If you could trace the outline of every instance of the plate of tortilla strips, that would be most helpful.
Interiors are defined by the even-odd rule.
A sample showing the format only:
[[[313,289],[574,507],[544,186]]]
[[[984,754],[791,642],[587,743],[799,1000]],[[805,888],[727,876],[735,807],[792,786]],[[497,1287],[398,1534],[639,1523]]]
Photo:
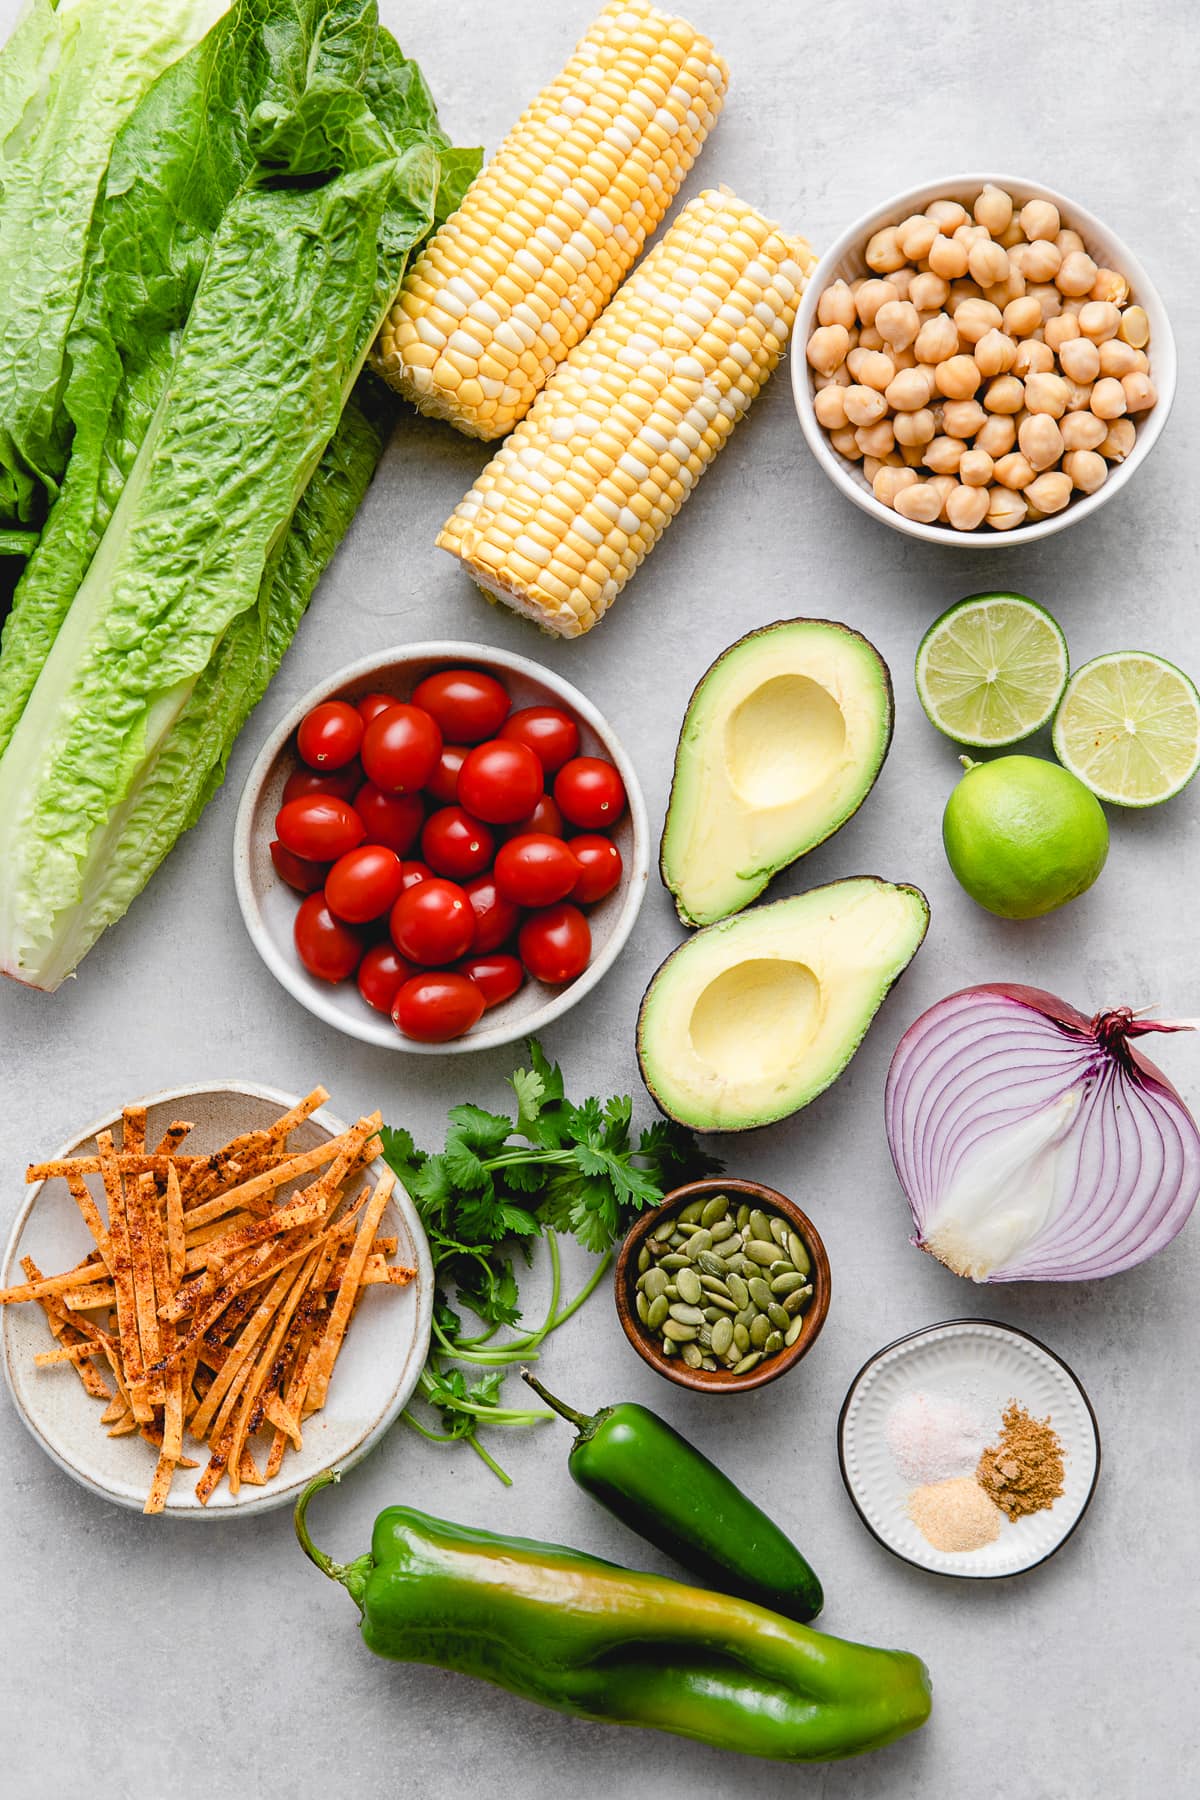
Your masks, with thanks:
[[[48,1160],[30,1164],[28,1197],[14,1225],[0,1270],[0,1335],[5,1373],[18,1410],[38,1442],[70,1476],[104,1497],[131,1509],[201,1518],[260,1511],[288,1503],[323,1467],[352,1464],[368,1452],[405,1406],[424,1365],[430,1334],[433,1280],[426,1239],[412,1204],[381,1160],[378,1113],[347,1126],[327,1112],[324,1087],[299,1098],[255,1085],[224,1083],[156,1093],[88,1127]]]

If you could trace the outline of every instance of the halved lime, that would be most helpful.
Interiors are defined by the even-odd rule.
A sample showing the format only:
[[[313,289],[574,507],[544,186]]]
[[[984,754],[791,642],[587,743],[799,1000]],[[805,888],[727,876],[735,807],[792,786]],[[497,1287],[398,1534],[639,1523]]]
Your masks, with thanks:
[[[918,697],[933,726],[961,745],[996,749],[1017,743],[1050,721],[1067,682],[1069,663],[1065,635],[1051,615],[1034,601],[1014,593],[987,593],[967,597],[945,611],[928,630],[917,651],[915,674]]]
[[[1158,804],[1180,792],[1200,769],[1200,695],[1192,681],[1170,662],[1147,652],[1118,652],[1096,658],[1082,666],[1069,681],[1053,726],[1053,745],[1060,762],[1086,784],[1100,800],[1135,808]]]

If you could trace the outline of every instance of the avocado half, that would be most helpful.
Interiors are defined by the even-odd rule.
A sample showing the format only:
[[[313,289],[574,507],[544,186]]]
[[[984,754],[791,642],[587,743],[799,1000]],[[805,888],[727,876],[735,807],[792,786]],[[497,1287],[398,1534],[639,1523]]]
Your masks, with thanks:
[[[803,894],[762,905],[701,930],[671,954],[652,977],[640,1009],[637,1036],[639,1064],[647,1088],[662,1112],[699,1132],[747,1130],[773,1122],[804,1108],[838,1077],[855,1053],[885,996],[923,942],[929,922],[929,905],[921,890],[867,875],[836,881]]]
[[[895,718],[889,668],[872,644],[852,628],[834,621],[800,618],[770,624],[736,641],[705,673],[692,695],[682,724],[660,853],[660,871],[685,925],[707,924],[736,913],[758,896],[776,872],[832,835],[855,813],[875,782],[891,742]]]

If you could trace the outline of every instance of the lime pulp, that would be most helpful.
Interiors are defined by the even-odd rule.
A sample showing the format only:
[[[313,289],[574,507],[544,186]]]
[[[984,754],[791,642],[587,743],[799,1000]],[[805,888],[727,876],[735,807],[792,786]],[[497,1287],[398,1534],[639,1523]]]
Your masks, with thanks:
[[[918,697],[933,726],[958,743],[975,748],[1002,748],[1020,741],[1049,722],[1066,685],[1069,665],[1066,641],[1060,626],[1045,609],[1022,595],[987,593],[967,597],[945,611],[926,632],[917,652],[915,675]]]
[[[1096,658],[1081,667],[1069,681],[1054,723],[1053,745],[1060,762],[1101,800],[1127,807],[1156,805],[1180,792],[1200,768],[1200,695],[1191,680],[1168,661],[1146,652],[1118,652]]]

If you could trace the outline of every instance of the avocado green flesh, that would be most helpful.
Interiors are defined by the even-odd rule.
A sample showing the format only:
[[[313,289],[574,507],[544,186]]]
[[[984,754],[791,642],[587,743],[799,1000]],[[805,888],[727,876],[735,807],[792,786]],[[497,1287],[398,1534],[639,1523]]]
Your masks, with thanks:
[[[735,913],[754,899],[777,871],[831,835],[857,810],[877,777],[892,737],[893,707],[888,669],[873,646],[850,628],[830,621],[799,619],[771,625],[736,642],[705,674],[693,695],[682,727],[661,850],[661,872],[685,924],[707,924]]]
[[[657,971],[643,1000],[638,1027],[638,1059],[648,1088],[663,1112],[698,1131],[734,1131],[765,1125],[800,1110],[832,1083],[850,1061],[888,991],[922,943],[928,924],[929,906],[918,889],[859,876],[765,905],[700,931],[676,950]]]

